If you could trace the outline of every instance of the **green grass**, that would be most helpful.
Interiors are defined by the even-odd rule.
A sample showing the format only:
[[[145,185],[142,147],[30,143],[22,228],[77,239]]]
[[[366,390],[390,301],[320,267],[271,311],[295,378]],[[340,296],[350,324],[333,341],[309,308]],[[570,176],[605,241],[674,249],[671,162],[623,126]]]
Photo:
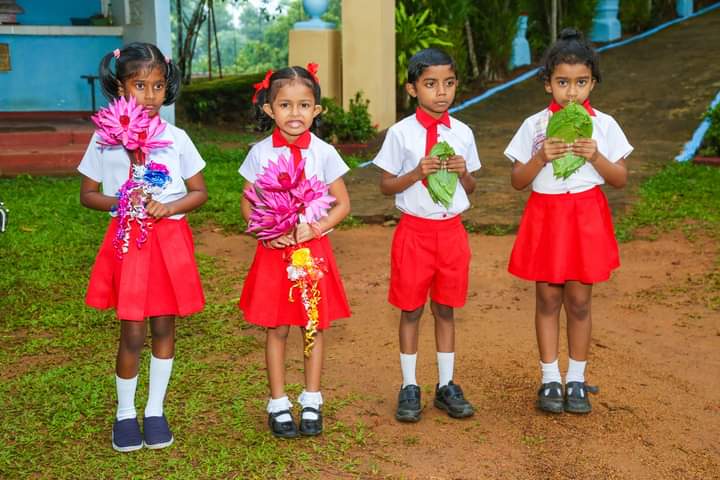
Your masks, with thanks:
[[[651,236],[664,231],[680,228],[691,234],[701,233],[716,236],[720,233],[720,169],[709,166],[673,162],[642,184],[639,190],[639,200],[635,203],[627,214],[620,216],[616,224],[616,235],[621,242],[635,238],[639,232],[650,232]]]
[[[268,393],[262,357],[262,332],[244,323],[236,306],[238,273],[222,259],[197,255],[208,304],[202,313],[178,321],[176,362],[165,406],[177,440],[170,449],[119,454],[110,447],[110,432],[115,406],[114,363],[119,328],[113,312],[100,312],[84,306],[83,299],[91,267],[108,222],[107,214],[88,210],[79,204],[80,178],[21,177],[0,180],[0,195],[10,210],[9,230],[0,236],[0,409],[4,415],[0,427],[0,478],[286,478],[290,471],[295,477],[308,478],[363,473],[348,451],[366,445],[372,437],[363,423],[342,423],[338,418],[358,397],[328,398],[326,406],[327,431],[319,438],[289,442],[277,441],[267,433],[264,405]],[[242,182],[237,170],[246,149],[223,149],[212,143],[198,145],[209,166],[204,172],[211,197],[206,205],[190,216],[193,225],[216,224],[228,232],[238,232],[245,228],[238,209]],[[147,366],[149,353],[144,352],[136,404],[141,414],[147,395]],[[301,385],[292,385],[289,391],[299,393]]]

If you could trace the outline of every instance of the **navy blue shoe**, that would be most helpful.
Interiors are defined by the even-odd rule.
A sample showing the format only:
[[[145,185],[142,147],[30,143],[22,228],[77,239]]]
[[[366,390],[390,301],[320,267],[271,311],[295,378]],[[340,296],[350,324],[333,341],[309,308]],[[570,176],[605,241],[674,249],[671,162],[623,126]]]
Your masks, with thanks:
[[[167,422],[166,417],[163,415],[161,416],[144,417],[143,423],[144,431],[144,443],[146,448],[153,449],[161,449],[169,446],[173,443],[174,438]]]
[[[116,419],[113,426],[112,435],[112,443],[113,449],[119,452],[128,452],[138,450],[143,447],[143,440],[139,424],[138,423],[137,418],[129,418],[131,419],[118,420]]]
[[[564,411],[564,407],[563,403],[564,401],[562,384],[558,382],[550,382],[546,383],[543,383],[538,390],[538,395],[537,406],[540,410],[551,413],[561,413]]]
[[[564,404],[564,410],[570,413],[583,414],[590,413],[592,409],[588,396],[588,393],[596,394],[599,390],[598,387],[589,385],[584,382],[568,382],[566,385],[565,399]]]

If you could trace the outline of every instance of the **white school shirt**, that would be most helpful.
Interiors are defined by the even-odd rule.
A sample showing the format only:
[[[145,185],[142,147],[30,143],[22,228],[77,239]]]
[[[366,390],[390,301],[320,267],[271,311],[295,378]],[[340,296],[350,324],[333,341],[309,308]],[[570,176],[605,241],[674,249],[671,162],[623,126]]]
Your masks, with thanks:
[[[185,131],[166,122],[166,128],[158,138],[165,140],[171,140],[172,144],[164,148],[151,150],[146,162],[152,161],[164,165],[168,168],[171,180],[161,194],[152,196],[154,200],[163,203],[175,201],[185,196],[187,192],[184,180],[194,176],[204,168],[206,164]],[[130,158],[127,151],[121,146],[103,147],[96,142],[101,138],[95,132],[90,143],[77,169],[81,173],[93,180],[102,184],[102,190],[105,195],[116,195],[123,183],[128,179],[130,164]],[[185,214],[177,214],[168,218],[177,219],[182,218]],[[117,212],[111,212],[111,216],[116,216]]]
[[[314,177],[328,185],[345,174],[349,169],[333,146],[311,133],[311,140],[308,148],[300,150],[305,162],[304,170],[306,178]],[[239,169],[239,173],[249,182],[254,183],[272,159],[274,163],[281,154],[292,160],[292,153],[289,147],[273,147],[272,136],[269,136],[253,146]]]
[[[554,178],[552,163],[548,162],[540,171],[533,181],[532,190],[539,193],[550,194],[579,193],[605,183],[604,179],[589,162],[585,162],[578,170],[565,180]],[[526,119],[511,140],[504,153],[511,161],[518,161],[524,164],[528,163],[534,154],[540,149],[545,138],[548,122],[552,112],[547,108]],[[616,120],[611,116],[594,109],[595,116],[591,116],[593,127],[592,138],[596,140],[598,151],[610,161],[614,163],[629,156],[633,149]]]
[[[425,155],[426,137],[426,129],[418,121],[414,115],[410,115],[389,128],[381,149],[373,161],[374,165],[395,176],[402,176],[414,170]],[[403,191],[395,195],[395,206],[404,213],[423,218],[437,220],[447,219],[457,215],[468,209],[470,205],[466,192],[459,181],[449,208],[434,202],[423,183],[419,180]],[[467,171],[474,172],[481,168],[474,135],[470,127],[450,116],[450,128],[438,124],[438,142],[445,141],[451,145],[456,154],[465,157]]]

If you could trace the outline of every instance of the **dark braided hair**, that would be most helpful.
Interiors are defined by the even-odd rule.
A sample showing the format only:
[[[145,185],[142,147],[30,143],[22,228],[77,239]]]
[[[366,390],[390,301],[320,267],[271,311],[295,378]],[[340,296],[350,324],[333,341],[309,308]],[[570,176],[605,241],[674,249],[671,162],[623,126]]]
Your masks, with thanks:
[[[566,28],[561,31],[557,41],[552,45],[548,49],[544,54],[539,73],[539,78],[545,82],[549,82],[553,72],[556,66],[563,63],[570,64],[583,64],[589,67],[592,73],[593,79],[597,82],[601,82],[601,75],[599,65],[599,56],[592,46],[584,37],[582,33],[575,29],[571,28]]]
[[[163,105],[171,105],[176,101],[180,91],[181,79],[178,67],[171,61],[166,61],[166,57],[162,53],[157,46],[148,43],[134,42],[121,48],[119,57],[115,58],[114,52],[107,53],[100,62],[99,71],[100,83],[103,93],[108,100],[113,100],[119,97],[119,88],[121,84],[145,71],[150,71],[154,68],[159,68],[163,71],[166,82],[166,93]],[[114,72],[110,66],[113,59],[115,59],[115,67]]]
[[[313,75],[305,68],[298,66],[294,66],[281,69],[273,73],[269,79],[269,88],[263,89],[257,92],[255,107],[255,116],[258,126],[258,131],[266,131],[270,129],[274,126],[274,122],[272,118],[266,114],[262,107],[265,104],[271,104],[274,100],[282,87],[296,81],[300,81],[312,90],[316,105],[321,105],[321,91],[320,86]],[[311,129],[315,129],[318,126],[319,116],[314,119]]]

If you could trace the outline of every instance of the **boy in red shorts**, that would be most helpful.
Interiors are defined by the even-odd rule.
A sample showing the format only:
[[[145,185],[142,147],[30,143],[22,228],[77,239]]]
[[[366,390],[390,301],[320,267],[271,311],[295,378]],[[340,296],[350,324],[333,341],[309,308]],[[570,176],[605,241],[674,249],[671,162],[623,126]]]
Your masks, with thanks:
[[[429,293],[434,317],[439,379],[435,392],[434,405],[456,419],[474,415],[473,406],[465,399],[461,387],[453,382],[455,336],[454,309],[465,304],[467,293],[470,253],[468,237],[459,215],[469,207],[468,194],[475,190],[475,180],[470,173],[481,168],[473,133],[467,125],[449,116],[447,111],[453,103],[457,84],[456,69],[453,59],[442,51],[431,48],[418,52],[409,60],[407,90],[418,102],[416,113],[390,127],[382,147],[373,163],[383,170],[380,187],[382,194],[395,196],[397,208],[403,212],[394,235],[391,254],[390,303],[401,309],[399,332],[400,342],[400,358],[403,382],[399,395],[396,419],[405,422],[419,421],[422,408],[420,390],[415,377],[419,322]],[[447,208],[431,198],[426,185],[428,176],[442,168],[458,174],[458,184],[451,202]],[[432,147],[439,141],[448,142],[456,153],[442,165],[438,157],[428,156]]]

